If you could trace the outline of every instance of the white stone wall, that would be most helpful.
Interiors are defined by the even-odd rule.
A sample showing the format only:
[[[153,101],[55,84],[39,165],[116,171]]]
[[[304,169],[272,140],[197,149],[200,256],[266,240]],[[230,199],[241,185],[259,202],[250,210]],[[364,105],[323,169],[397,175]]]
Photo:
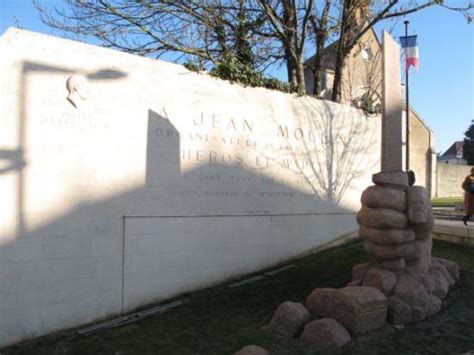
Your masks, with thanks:
[[[371,174],[380,170],[380,117],[368,117],[349,107],[263,89],[244,88],[206,75],[189,72],[182,66],[147,59],[62,39],[10,28],[0,39],[0,207],[0,346],[129,311],[138,306],[206,286],[286,260],[356,229],[354,214],[359,208],[360,193],[370,182]],[[79,74],[87,78],[88,99],[77,101],[77,108],[68,101],[67,78]]]
[[[436,197],[464,197],[464,192],[461,185],[470,172],[473,167],[468,165],[447,164],[440,160],[437,165],[437,186]]]

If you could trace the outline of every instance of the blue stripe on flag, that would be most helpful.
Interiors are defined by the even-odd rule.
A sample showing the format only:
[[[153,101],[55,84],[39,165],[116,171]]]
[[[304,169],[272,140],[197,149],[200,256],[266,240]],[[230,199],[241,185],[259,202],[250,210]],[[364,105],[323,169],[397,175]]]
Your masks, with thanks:
[[[404,36],[399,38],[402,48],[410,47],[414,47],[417,46],[417,36],[415,35],[413,36]]]

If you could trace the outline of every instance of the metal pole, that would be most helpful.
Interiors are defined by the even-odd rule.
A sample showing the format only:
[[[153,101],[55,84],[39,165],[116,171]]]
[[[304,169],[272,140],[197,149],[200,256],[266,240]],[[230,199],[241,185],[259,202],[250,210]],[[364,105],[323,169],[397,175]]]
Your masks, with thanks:
[[[409,117],[409,72],[406,61],[406,56],[405,59],[405,79],[406,113],[406,170],[408,173],[409,169],[409,160],[410,152],[409,147],[410,149],[409,138],[409,122],[410,124]],[[407,19],[405,22],[404,20],[405,28],[405,38],[407,42],[408,32],[408,26],[409,22]],[[406,52],[407,52],[405,49],[405,56],[407,55]]]
[[[121,304],[121,315],[124,315],[125,297],[125,293],[124,295],[125,289],[125,247],[126,227],[126,216],[122,216],[122,268],[121,272],[122,274],[122,278],[121,283],[122,281]]]

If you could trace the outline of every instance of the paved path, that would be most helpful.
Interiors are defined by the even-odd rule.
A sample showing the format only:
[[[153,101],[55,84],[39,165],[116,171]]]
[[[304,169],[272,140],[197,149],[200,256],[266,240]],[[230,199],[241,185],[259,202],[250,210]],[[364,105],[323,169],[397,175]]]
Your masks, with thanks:
[[[433,235],[434,239],[443,240],[462,245],[472,247],[474,247],[474,221],[465,226],[462,221],[456,220],[435,219],[435,225],[433,229]]]
[[[469,221],[467,226],[464,225],[462,221],[458,220],[451,220],[439,219],[435,219],[435,225],[451,226],[452,227],[467,229],[474,229],[474,218],[472,218],[470,223]]]

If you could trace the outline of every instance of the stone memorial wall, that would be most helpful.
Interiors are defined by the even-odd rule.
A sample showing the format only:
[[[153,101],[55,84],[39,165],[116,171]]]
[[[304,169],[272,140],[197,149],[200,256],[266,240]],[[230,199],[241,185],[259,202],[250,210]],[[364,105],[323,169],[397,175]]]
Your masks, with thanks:
[[[244,88],[203,74],[193,73],[178,65],[152,60],[67,40],[10,28],[0,40],[0,196],[0,346],[130,311],[137,307],[207,286],[287,260],[356,230],[355,212],[359,209],[361,191],[369,185],[372,174],[380,170],[380,116],[364,116],[361,111],[334,103],[257,88]]]

